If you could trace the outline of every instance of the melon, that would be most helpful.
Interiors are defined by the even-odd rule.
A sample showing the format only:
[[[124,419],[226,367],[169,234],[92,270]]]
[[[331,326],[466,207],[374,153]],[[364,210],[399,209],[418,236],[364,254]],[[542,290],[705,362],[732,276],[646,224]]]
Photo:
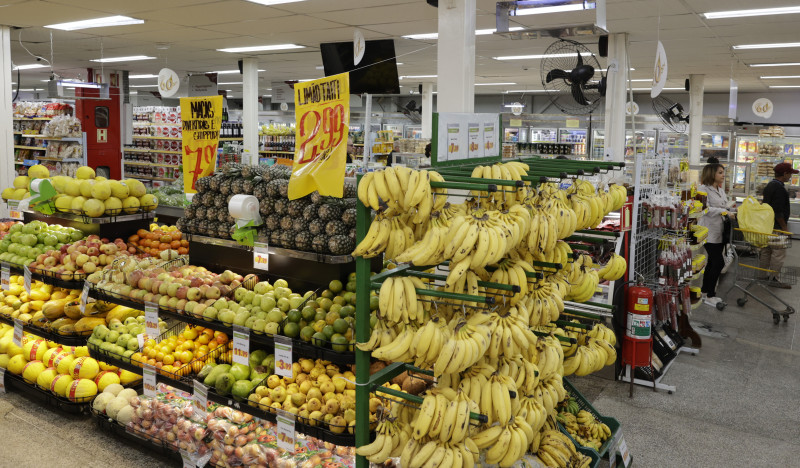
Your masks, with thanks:
[[[111,195],[111,184],[107,181],[96,181],[92,187],[91,192],[92,197],[97,199],[101,201],[108,199]]]
[[[115,372],[109,371],[102,371],[95,377],[94,381],[97,386],[99,391],[104,391],[107,386],[113,384],[119,384],[120,380],[119,376]]]
[[[14,194],[16,189],[12,187],[8,187],[4,189],[3,189],[2,193],[0,196],[2,199],[7,200],[13,199]]]
[[[27,362],[25,358],[22,354],[18,354],[11,357],[8,363],[7,370],[13,374],[17,375],[21,374]]]
[[[29,361],[42,361],[45,353],[48,349],[46,343],[42,340],[38,339],[27,342],[23,346],[23,353]]]
[[[131,372],[124,369],[120,369],[120,380],[121,384],[126,385],[130,384],[139,380],[141,380],[142,376],[135,373]]]
[[[51,383],[50,388],[51,392],[58,396],[65,397],[67,396],[67,392],[69,388],[73,381],[72,377],[68,375],[64,374],[60,374],[55,376]]]
[[[105,211],[104,203],[100,200],[93,198],[89,198],[84,203],[82,209],[85,213],[87,215],[91,217],[98,217],[102,216]]]
[[[72,353],[77,359],[77,357],[88,356],[90,355],[88,348],[88,346],[77,346],[72,349]]]
[[[0,354],[0,368],[7,369],[10,358],[8,354]]]
[[[24,380],[28,383],[32,384],[36,382],[39,376],[46,368],[42,362],[38,360],[34,360],[27,363],[23,368],[22,375]]]
[[[133,196],[129,196],[123,200],[122,205],[123,208],[126,213],[131,214],[136,213],[140,206],[140,202],[138,198]]]
[[[55,358],[61,353],[63,353],[63,349],[59,347],[55,348],[51,348],[46,351],[43,356],[42,361],[49,367],[56,367],[56,364],[54,362]]]
[[[9,343],[6,351],[9,356],[12,357],[23,353],[23,348],[13,343],[13,337],[12,339]]]
[[[79,195],[74,197],[73,198],[71,202],[70,210],[74,212],[78,212],[82,211],[83,207],[83,205],[86,201],[88,199],[82,196]]]
[[[146,188],[142,182],[138,180],[134,179],[126,179],[122,181],[129,189],[129,195],[138,198],[144,196],[146,193]]]
[[[110,393],[114,396],[117,396],[124,388],[122,385],[118,384],[111,384],[107,386],[106,386],[104,390],[102,391],[105,393]]]
[[[17,176],[13,181],[13,188],[16,189],[23,189],[27,190],[29,186],[30,182],[30,177],[26,176]]]
[[[56,208],[60,211],[64,212],[68,212],[71,208],[72,201],[74,200],[74,197],[69,195],[63,195],[56,198],[55,203]]]
[[[114,394],[108,393],[102,393],[96,397],[93,403],[93,410],[100,412],[104,412],[106,407],[109,402],[115,398]]]
[[[146,194],[139,198],[141,208],[150,211],[155,209],[158,205],[158,201],[156,197],[152,194]]]
[[[91,180],[84,180],[80,181],[80,195],[88,199],[92,197],[92,188],[95,182],[96,181],[89,179]]]
[[[104,202],[104,211],[105,215],[110,216],[115,216],[121,214],[121,210],[123,205],[121,200],[118,198],[113,196],[108,198]]]
[[[74,379],[94,379],[100,371],[99,365],[97,361],[90,357],[83,356],[75,359],[71,367],[70,373]]]
[[[96,176],[95,171],[90,167],[86,166],[82,166],[77,169],[76,174],[76,178],[85,180],[89,179],[94,179]]]
[[[119,398],[124,398],[126,402],[128,402],[133,398],[138,396],[137,392],[133,389],[129,388],[125,388],[117,394],[118,399]]]
[[[87,401],[87,399],[94,397],[98,391],[97,386],[92,380],[86,379],[79,379],[73,381],[70,385],[66,396],[70,401],[83,402]]]
[[[77,197],[81,195],[81,181],[73,179],[68,179],[64,181],[63,189],[63,193],[70,196]]]
[[[115,398],[108,402],[105,408],[106,414],[113,419],[117,418],[118,414],[124,407],[129,406],[128,400],[120,396],[115,397]]]
[[[53,363],[57,369],[59,374],[71,374],[72,365],[75,359],[75,357],[67,353],[63,353],[56,357]]]
[[[129,196],[130,190],[124,182],[112,180],[108,183],[110,183],[111,191],[112,196],[117,198],[123,200]]]
[[[7,334],[1,338],[0,339],[0,353],[7,353],[8,351],[9,346],[12,342],[13,338],[12,334]]]
[[[51,384],[53,380],[58,374],[56,368],[49,367],[42,371],[39,375],[36,381],[37,386],[44,389],[50,389]]]
[[[32,165],[28,170],[28,176],[32,179],[45,179],[50,177],[49,170],[44,166],[40,164]]]
[[[68,177],[58,175],[60,176],[55,176],[51,178],[52,185],[57,192],[63,194],[65,191],[66,182],[71,178]]]

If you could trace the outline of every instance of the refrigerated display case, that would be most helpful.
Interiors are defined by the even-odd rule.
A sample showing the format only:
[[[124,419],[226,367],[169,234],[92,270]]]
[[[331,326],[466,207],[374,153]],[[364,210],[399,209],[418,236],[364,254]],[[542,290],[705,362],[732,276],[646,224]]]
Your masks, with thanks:
[[[756,135],[736,135],[736,161],[753,164],[754,182],[757,193],[761,193],[762,188],[773,178],[773,170],[775,165],[781,162],[791,162],[794,168],[800,168],[800,137],[760,137]],[[794,175],[788,185],[796,187],[800,185],[800,177]]]
[[[528,127],[509,127],[504,129],[504,134],[503,143],[528,143]]]
[[[404,138],[411,139],[418,139],[422,138],[422,131],[421,126],[406,126],[404,132]]]
[[[654,157],[656,154],[657,130],[636,130],[636,153],[645,155],[647,157]],[[634,157],[633,131],[631,130],[626,130],[625,145],[625,157]]]
[[[593,130],[592,137],[592,146],[590,155],[590,159],[595,160],[604,160],[605,156],[605,134],[604,130]]]
[[[529,143],[554,143],[558,142],[558,133],[556,128],[540,128],[530,127],[530,134]]]
[[[573,145],[572,155],[577,156],[586,156],[586,145],[587,129],[573,128],[559,128],[558,131],[559,143],[568,144]]]
[[[721,161],[729,159],[730,152],[731,132],[703,132],[701,135],[701,160],[706,160],[711,157],[715,157]]]
[[[688,144],[689,138],[687,134],[663,131],[659,131],[658,134],[657,154],[662,157],[671,158],[688,158],[689,148]]]

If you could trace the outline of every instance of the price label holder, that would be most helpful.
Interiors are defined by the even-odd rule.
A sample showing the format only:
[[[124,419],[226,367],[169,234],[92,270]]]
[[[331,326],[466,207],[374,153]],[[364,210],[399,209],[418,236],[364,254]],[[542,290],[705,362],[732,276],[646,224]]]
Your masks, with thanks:
[[[194,414],[199,418],[205,419],[207,414],[207,395],[208,389],[204,384],[194,379],[193,384],[194,388],[193,399]]]
[[[144,395],[150,397],[156,397],[156,387],[157,383],[156,376],[156,370],[154,366],[148,364],[144,364],[143,369],[143,385]]]
[[[4,368],[0,368],[0,394],[2,394],[6,393],[5,380],[5,370]]]
[[[13,336],[13,343],[17,346],[22,346],[23,334],[23,322],[15,317],[14,321]]]
[[[619,452],[625,467],[626,468],[630,466],[632,461],[629,450],[625,441],[624,437],[620,431],[618,438],[619,441],[617,451]]]
[[[6,263],[2,263],[0,266],[0,283],[2,287],[2,290],[6,291],[10,289],[10,266]]]
[[[253,268],[256,269],[267,271],[269,270],[269,259],[268,244],[263,242],[255,242],[253,252]]]
[[[84,285],[80,299],[80,311],[85,313],[85,309],[88,302],[89,293],[90,287],[90,283],[87,281],[85,281]]]
[[[249,366],[250,329],[239,325],[233,325],[233,362]]]
[[[279,409],[277,412],[277,431],[278,447],[291,453],[294,453],[296,436],[295,429],[295,419],[293,414]]]
[[[274,351],[275,365],[275,371],[276,375],[291,378],[293,378],[293,369],[292,365],[293,361],[293,348],[291,338],[277,335],[274,338],[275,347]]]
[[[145,332],[148,338],[152,338],[158,342],[160,333],[158,313],[158,304],[150,302],[145,302]]]
[[[15,220],[24,221],[23,213],[19,209],[19,204],[18,200],[13,202],[8,202],[9,218]]]
[[[31,291],[31,272],[28,267],[28,265],[24,266],[24,282],[25,290],[29,295]]]

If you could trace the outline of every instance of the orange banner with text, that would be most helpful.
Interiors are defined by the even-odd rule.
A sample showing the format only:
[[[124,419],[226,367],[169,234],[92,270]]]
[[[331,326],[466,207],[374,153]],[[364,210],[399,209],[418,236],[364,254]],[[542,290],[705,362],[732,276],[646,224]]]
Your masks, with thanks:
[[[182,125],[184,193],[196,193],[195,185],[198,179],[214,173],[222,119],[223,103],[223,96],[215,96],[180,98]]]
[[[296,145],[293,169],[288,188],[288,196],[290,200],[305,196],[317,190],[323,196],[343,197],[343,193],[349,125],[349,74],[345,73],[307,82],[294,84],[296,124]]]

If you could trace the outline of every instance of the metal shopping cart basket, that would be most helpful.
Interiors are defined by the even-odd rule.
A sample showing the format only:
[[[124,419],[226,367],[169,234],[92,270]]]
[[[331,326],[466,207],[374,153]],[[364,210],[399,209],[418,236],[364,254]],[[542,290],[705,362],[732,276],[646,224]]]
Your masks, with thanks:
[[[791,234],[783,231],[774,231],[768,234],[750,230],[735,228],[732,232],[731,241],[735,259],[736,273],[734,282],[729,290],[728,294],[735,288],[740,290],[744,293],[743,297],[737,299],[737,304],[741,307],[747,303],[748,298],[752,298],[769,309],[772,313],[774,323],[779,324],[781,315],[784,321],[788,321],[789,316],[795,312],[794,308],[765,287],[774,281],[790,285],[797,285],[797,268],[784,266],[779,271],[768,269],[769,259],[762,264],[768,268],[762,268],[761,257],[770,255],[769,249],[790,249],[792,244]],[[787,308],[779,310],[752,292],[753,287],[760,288]]]

